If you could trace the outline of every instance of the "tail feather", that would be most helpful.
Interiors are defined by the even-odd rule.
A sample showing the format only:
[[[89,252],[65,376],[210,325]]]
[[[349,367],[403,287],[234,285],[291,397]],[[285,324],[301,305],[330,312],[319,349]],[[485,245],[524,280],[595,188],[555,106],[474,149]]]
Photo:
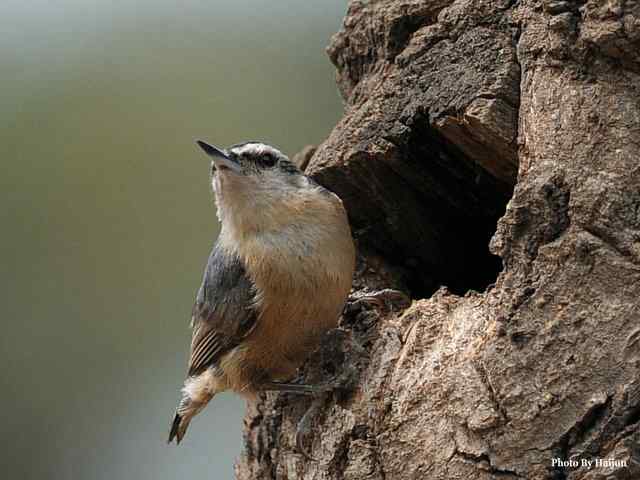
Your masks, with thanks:
[[[193,402],[191,400],[188,395],[184,395],[181,400],[177,408],[171,427],[168,442],[169,444],[176,438],[176,444],[179,444],[183,438],[185,434],[192,417],[198,413],[202,407],[197,405]]]
[[[183,395],[177,408],[171,425],[168,442],[170,444],[175,438],[178,445],[185,435],[191,419],[201,411],[213,397],[216,390],[216,384],[211,381],[211,375],[206,372],[196,377],[189,377],[185,382],[184,388],[182,390]]]
[[[180,443],[186,432],[190,419],[182,416],[177,412],[174,417],[170,431],[168,442],[169,444],[176,438],[176,444]]]

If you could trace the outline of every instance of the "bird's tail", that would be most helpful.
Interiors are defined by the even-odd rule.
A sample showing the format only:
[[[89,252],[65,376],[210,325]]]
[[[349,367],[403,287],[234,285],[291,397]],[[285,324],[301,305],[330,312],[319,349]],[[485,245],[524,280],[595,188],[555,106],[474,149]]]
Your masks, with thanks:
[[[168,442],[169,444],[176,438],[176,444],[180,443],[186,433],[187,429],[192,418],[200,412],[212,397],[210,395],[205,401],[197,402],[191,399],[187,393],[185,393],[178,406],[174,417],[171,426]]]

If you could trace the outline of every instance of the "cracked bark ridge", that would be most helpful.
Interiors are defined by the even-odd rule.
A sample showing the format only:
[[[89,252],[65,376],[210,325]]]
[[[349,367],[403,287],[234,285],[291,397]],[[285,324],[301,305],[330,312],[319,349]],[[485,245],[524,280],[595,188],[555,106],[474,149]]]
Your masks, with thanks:
[[[306,460],[293,446],[295,427],[311,401],[284,395],[266,395],[248,409],[245,425],[246,445],[235,469],[238,479],[552,479],[587,480],[640,478],[640,2],[625,1],[519,1],[351,1],[342,30],[333,38],[329,51],[346,104],[345,116],[312,157],[306,171],[343,197],[351,218],[361,253],[355,288],[408,287],[416,300],[405,312],[362,312],[343,318],[343,328],[367,351],[355,364],[361,371],[357,389],[323,397],[314,435],[307,439],[316,462]],[[575,461],[601,459],[625,461],[626,467],[553,467],[552,459]],[[327,367],[310,360],[303,374],[320,376]],[[490,250],[501,258],[502,271],[486,251],[490,239]]]

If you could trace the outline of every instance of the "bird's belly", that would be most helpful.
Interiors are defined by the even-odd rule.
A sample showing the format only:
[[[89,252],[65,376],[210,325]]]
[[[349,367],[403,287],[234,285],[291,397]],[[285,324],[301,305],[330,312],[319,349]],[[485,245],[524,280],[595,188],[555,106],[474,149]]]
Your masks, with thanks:
[[[331,305],[300,301],[298,305],[280,305],[265,309],[258,321],[256,327],[241,345],[225,356],[220,365],[226,377],[229,388],[241,394],[251,396],[260,389],[262,384],[268,381],[286,380],[293,377],[297,369],[318,346],[324,334],[329,330],[337,326],[344,298],[338,302],[332,301]]]
[[[351,287],[354,264],[353,244],[347,230],[331,236],[323,235],[307,236],[307,242],[293,244],[283,240],[267,242],[262,237],[254,239],[253,243],[244,245],[240,254],[256,287],[256,310],[260,312],[255,327],[222,367],[228,378],[230,388],[240,393],[248,393],[261,389],[261,384],[270,381],[291,379],[298,368],[319,345],[324,333],[338,325],[339,317]],[[305,254],[307,246],[311,250]],[[340,240],[346,245],[340,246]]]

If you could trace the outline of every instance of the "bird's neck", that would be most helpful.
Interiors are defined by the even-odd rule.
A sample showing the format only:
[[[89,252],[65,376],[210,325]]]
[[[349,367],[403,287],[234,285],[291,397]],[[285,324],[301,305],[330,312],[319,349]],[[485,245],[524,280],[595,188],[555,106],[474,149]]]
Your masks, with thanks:
[[[218,241],[221,247],[239,257],[257,280],[266,285],[282,285],[289,289],[304,288],[308,279],[317,279],[319,275],[329,278],[333,277],[335,272],[352,262],[353,246],[347,221],[341,206],[327,198],[306,199],[302,198],[293,198],[275,208],[266,208],[261,212],[239,214],[231,210],[222,213],[222,227]]]

